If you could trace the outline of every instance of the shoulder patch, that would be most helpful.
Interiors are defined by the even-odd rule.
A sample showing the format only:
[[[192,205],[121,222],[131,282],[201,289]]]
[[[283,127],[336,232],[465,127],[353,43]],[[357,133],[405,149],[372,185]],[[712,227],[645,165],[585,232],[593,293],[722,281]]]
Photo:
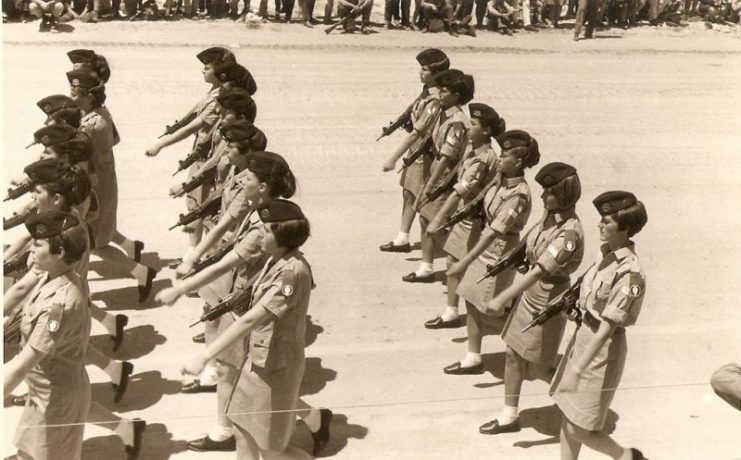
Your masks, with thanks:
[[[577,239],[578,241],[577,233],[573,230],[566,230],[564,233],[564,250],[568,252],[572,252],[576,249],[577,245]]]
[[[642,277],[637,273],[630,273],[628,277],[628,295],[632,297],[638,297],[642,295],[644,290],[644,283]]]
[[[60,328],[62,316],[63,316],[64,306],[63,304],[55,303],[49,308],[48,319],[46,326],[47,330],[52,333],[57,332]]]
[[[294,290],[293,291],[293,287],[290,285],[285,285],[285,283],[281,290],[282,294],[286,297],[288,297],[292,295]]]

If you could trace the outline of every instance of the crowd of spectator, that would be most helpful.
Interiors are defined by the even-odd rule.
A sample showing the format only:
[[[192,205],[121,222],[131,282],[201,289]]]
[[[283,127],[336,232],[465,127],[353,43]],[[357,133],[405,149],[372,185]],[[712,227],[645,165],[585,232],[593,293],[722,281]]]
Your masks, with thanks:
[[[620,27],[626,29],[642,22],[654,26],[663,25],[677,27],[687,26],[686,21],[703,20],[709,29],[714,24],[738,24],[741,7],[741,0],[412,0],[385,0],[383,7],[384,29],[404,29],[429,33],[446,32],[452,35],[475,35],[480,30],[490,30],[505,35],[512,35],[520,31],[537,32],[543,28],[559,28],[562,21],[574,21],[574,39],[580,39],[584,28],[584,38],[591,38],[594,30],[606,27]],[[344,32],[351,33],[357,30],[356,23],[358,19],[360,33],[370,33],[370,16],[375,0],[326,0],[321,21],[314,17],[316,0],[298,0],[298,11],[294,14],[296,0],[271,0],[259,0],[258,5],[251,5],[249,0],[3,0],[3,21],[28,21],[40,18],[40,31],[55,31],[59,24],[73,20],[92,22],[111,20],[167,20],[203,18],[210,19],[230,18],[234,20],[254,23],[268,22],[300,23],[308,27],[323,23],[329,25],[339,22]]]

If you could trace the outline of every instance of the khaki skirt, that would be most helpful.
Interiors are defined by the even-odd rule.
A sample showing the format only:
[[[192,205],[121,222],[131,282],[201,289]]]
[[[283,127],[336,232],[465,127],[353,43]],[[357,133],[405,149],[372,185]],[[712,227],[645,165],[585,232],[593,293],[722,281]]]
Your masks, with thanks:
[[[516,271],[511,269],[502,271],[495,278],[488,278],[477,284],[477,282],[486,272],[488,264],[495,264],[501,256],[517,245],[519,240],[518,236],[505,236],[495,240],[479,257],[470,264],[463,276],[456,292],[468,302],[472,304],[481,312],[485,311],[485,304],[503,290],[511,285],[516,275]]]
[[[458,260],[459,260],[469,252],[478,241],[481,235],[482,227],[482,223],[480,219],[464,219],[452,228],[445,242],[443,249],[446,253]]]
[[[431,162],[428,155],[422,155],[422,162],[416,161],[402,171],[400,179],[400,184],[403,189],[412,193],[416,198],[425,182],[429,178],[430,172],[430,164]]]

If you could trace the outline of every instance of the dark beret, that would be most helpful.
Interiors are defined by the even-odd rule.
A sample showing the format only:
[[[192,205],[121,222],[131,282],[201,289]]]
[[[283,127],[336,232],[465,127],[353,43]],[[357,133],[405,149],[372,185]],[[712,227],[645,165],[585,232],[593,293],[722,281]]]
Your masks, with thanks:
[[[304,218],[304,215],[300,207],[296,204],[290,201],[282,199],[275,199],[269,203],[261,205],[258,209],[259,216],[263,223],[281,222],[284,221]]]
[[[453,92],[460,94],[459,104],[462,105],[467,103],[473,98],[474,92],[474,80],[472,76],[465,74],[461,71],[456,69],[443,70],[435,76],[435,80],[438,86],[447,88]]]
[[[235,62],[235,58],[232,52],[225,48],[221,47],[212,47],[207,49],[206,49],[197,54],[197,58],[205,65],[212,64],[217,64],[225,62]]]
[[[275,153],[266,151],[255,151],[250,153],[247,169],[255,173],[269,176],[286,174],[290,169],[287,163],[283,157]]]
[[[77,109],[77,106],[73,100],[69,97],[65,95],[58,94],[45,97],[36,103],[37,105],[45,114],[50,115],[55,112],[62,109],[67,108],[73,108]]]
[[[441,50],[434,48],[428,48],[419,53],[416,58],[420,66],[428,66],[433,71],[437,72],[449,69],[450,65],[450,62],[446,54]]]
[[[634,194],[624,191],[609,191],[601,194],[594,199],[593,203],[599,213],[603,216],[611,214],[634,205],[638,201]]]
[[[249,140],[258,130],[252,123],[246,120],[237,120],[227,125],[223,125],[220,129],[223,139],[229,142],[239,142]]]
[[[25,167],[24,171],[33,183],[38,184],[44,184],[58,180],[62,175],[70,169],[69,165],[66,161],[54,159],[44,159],[35,162]]]
[[[102,80],[98,76],[98,75],[87,70],[78,70],[69,71],[66,74],[71,87],[78,87],[91,88],[102,84]]]
[[[239,87],[247,91],[250,95],[254,95],[257,89],[256,83],[250,72],[243,66],[235,62],[224,62],[226,63],[217,64],[214,70],[216,76],[219,81],[223,83],[228,82],[233,82]]]
[[[572,166],[559,162],[555,162],[544,165],[535,176],[535,180],[544,188],[552,187],[567,177],[574,175],[577,173],[576,169]]]
[[[44,239],[59,235],[65,230],[77,226],[80,222],[78,218],[74,215],[69,213],[58,211],[48,211],[37,213],[30,216],[25,220],[25,225],[31,235],[35,239]]]
[[[77,49],[66,52],[72,64],[87,63],[92,63],[95,59],[97,55],[96,55],[95,51],[86,49]]]
[[[499,115],[494,108],[482,103],[468,103],[470,117],[479,119],[485,127],[488,127],[494,135],[503,131],[506,126],[503,119]]]
[[[52,146],[66,142],[74,138],[77,133],[76,129],[64,123],[60,123],[41,128],[34,133],[34,138],[36,143],[41,143],[46,147]]]
[[[497,137],[497,140],[501,147],[505,150],[521,147],[530,147],[532,138],[527,132],[520,130],[510,130]]]

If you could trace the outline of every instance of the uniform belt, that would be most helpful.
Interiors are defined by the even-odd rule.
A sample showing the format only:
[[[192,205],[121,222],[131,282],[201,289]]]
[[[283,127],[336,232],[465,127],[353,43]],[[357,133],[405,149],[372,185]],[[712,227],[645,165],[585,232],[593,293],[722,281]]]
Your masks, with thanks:
[[[542,282],[550,284],[557,284],[568,283],[570,279],[568,276],[562,275],[550,275],[542,278]]]
[[[598,319],[587,310],[583,316],[582,320],[584,324],[585,324],[591,329],[595,329],[599,328],[601,321],[602,320]]]

